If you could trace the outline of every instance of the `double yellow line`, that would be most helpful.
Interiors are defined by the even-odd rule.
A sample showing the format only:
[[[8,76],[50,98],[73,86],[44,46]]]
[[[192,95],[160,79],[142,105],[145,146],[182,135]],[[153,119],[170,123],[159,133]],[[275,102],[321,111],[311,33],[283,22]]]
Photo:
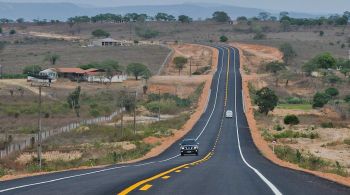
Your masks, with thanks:
[[[212,149],[205,157],[199,160],[195,161],[191,163],[187,163],[176,167],[158,174],[146,179],[140,181],[128,187],[119,193],[117,194],[120,195],[126,195],[128,194],[137,188],[147,183],[160,178],[168,174],[189,166],[191,165],[194,166],[206,161],[210,159],[213,155],[220,136],[222,129],[224,116],[222,118],[219,131],[216,139]],[[227,68],[225,92],[224,106],[224,110],[226,110],[228,93],[229,75],[230,54],[230,49],[226,48],[228,52],[228,61]]]

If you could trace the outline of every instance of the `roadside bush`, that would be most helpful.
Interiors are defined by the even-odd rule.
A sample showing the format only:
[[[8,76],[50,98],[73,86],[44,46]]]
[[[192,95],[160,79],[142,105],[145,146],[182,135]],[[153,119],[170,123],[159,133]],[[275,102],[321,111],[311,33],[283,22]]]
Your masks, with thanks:
[[[284,124],[291,125],[295,125],[299,124],[300,121],[299,120],[297,116],[295,115],[288,115],[284,117]]]
[[[334,128],[334,126],[332,122],[323,122],[322,124],[321,122],[321,127],[324,128]]]
[[[334,97],[338,95],[339,95],[339,93],[338,89],[332,87],[327,89],[326,88],[325,93],[332,97]]]

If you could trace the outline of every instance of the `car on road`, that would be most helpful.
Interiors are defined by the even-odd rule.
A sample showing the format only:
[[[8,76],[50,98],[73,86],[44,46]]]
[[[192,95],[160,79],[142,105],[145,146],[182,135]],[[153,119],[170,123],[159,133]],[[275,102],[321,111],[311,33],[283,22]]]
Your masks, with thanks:
[[[232,118],[233,117],[233,113],[232,110],[227,110],[226,113],[226,118]]]
[[[199,153],[199,143],[194,139],[184,139],[180,144],[180,150],[181,156],[184,156],[186,154],[195,154],[197,157]]]

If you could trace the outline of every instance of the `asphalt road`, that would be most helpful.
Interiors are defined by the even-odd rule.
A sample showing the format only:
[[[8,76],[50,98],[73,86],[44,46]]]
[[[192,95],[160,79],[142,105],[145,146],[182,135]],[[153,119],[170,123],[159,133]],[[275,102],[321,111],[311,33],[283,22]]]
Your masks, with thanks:
[[[52,195],[57,194],[73,195],[82,194],[163,194],[189,195],[254,194],[350,194],[350,188],[335,183],[309,174],[280,167],[270,162],[261,155],[253,143],[244,113],[242,98],[241,77],[239,71],[239,55],[236,49],[224,46],[217,46],[219,53],[219,60],[218,69],[213,78],[210,97],[207,108],[192,130],[187,134],[185,138],[197,138],[200,145],[200,156],[179,156],[179,141],[157,157],[137,163],[122,165],[116,165],[101,169],[95,169],[63,172],[8,181],[0,183],[0,194],[23,194],[27,195],[48,194]],[[226,119],[223,114],[227,109],[232,110],[234,114],[234,118]]]

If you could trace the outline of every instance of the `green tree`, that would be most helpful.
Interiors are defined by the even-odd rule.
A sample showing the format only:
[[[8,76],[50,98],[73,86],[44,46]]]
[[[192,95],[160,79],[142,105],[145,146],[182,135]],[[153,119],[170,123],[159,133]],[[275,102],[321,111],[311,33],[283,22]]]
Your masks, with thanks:
[[[223,35],[221,36],[220,37],[220,42],[227,42],[228,40],[229,39],[225,36]]]
[[[98,30],[94,30],[92,33],[93,36],[96,37],[100,38],[103,37],[109,37],[110,35],[111,34],[101,29],[96,29]]]
[[[80,117],[80,98],[81,88],[79,85],[73,92],[69,94],[67,98],[67,102],[70,108],[73,109],[76,114],[77,117]]]
[[[264,113],[266,116],[271,110],[272,112],[277,105],[278,103],[278,98],[272,90],[266,87],[264,87],[256,92],[256,95],[254,99],[255,104],[257,104],[259,108],[259,112],[262,113]]]
[[[38,65],[28,65],[30,66],[25,66],[23,70],[23,74],[35,75],[39,74],[40,71],[42,71],[42,67]]]
[[[221,11],[217,11],[213,13],[212,18],[214,21],[219,22],[226,22],[230,21],[230,18],[226,12]]]
[[[326,52],[327,53],[323,53],[319,55],[314,58],[314,62],[316,63],[318,68],[324,69],[335,68],[336,66],[337,61],[336,60],[330,53]]]
[[[283,43],[285,44],[280,45],[279,49],[283,54],[283,59],[286,65],[289,65],[290,61],[294,58],[295,58],[297,54],[296,53],[292,46],[288,43]]]
[[[0,27],[0,34],[4,33],[3,32],[3,30],[1,26]]]
[[[331,88],[327,88],[325,91],[325,93],[332,97],[335,97],[340,94],[339,93],[338,89],[337,89],[333,87],[329,87]]]
[[[286,115],[284,118],[284,124],[289,125],[296,125],[300,123],[300,122],[297,116],[295,115]]]
[[[187,62],[188,62],[187,58],[180,56],[179,57],[175,57],[173,61],[173,62],[175,65],[175,66],[179,71],[179,75],[180,75],[182,70]]]
[[[51,65],[55,65],[56,63],[60,58],[61,57],[57,54],[49,54],[45,57],[44,61],[46,61],[50,62]]]
[[[128,74],[131,74],[136,77],[135,78],[137,81],[140,76],[145,76],[143,75],[148,74],[149,69],[148,68],[146,65],[139,63],[132,63],[128,65],[126,70]]]
[[[264,21],[266,21],[269,17],[271,14],[267,12],[260,12],[258,18]]]
[[[326,104],[328,103],[331,98],[328,94],[324,93],[317,92],[314,96],[313,99],[313,108],[321,108]]]
[[[178,15],[178,21],[180,21],[182,23],[189,23],[193,21],[193,19],[188,16],[184,15],[180,15],[179,17]]]

